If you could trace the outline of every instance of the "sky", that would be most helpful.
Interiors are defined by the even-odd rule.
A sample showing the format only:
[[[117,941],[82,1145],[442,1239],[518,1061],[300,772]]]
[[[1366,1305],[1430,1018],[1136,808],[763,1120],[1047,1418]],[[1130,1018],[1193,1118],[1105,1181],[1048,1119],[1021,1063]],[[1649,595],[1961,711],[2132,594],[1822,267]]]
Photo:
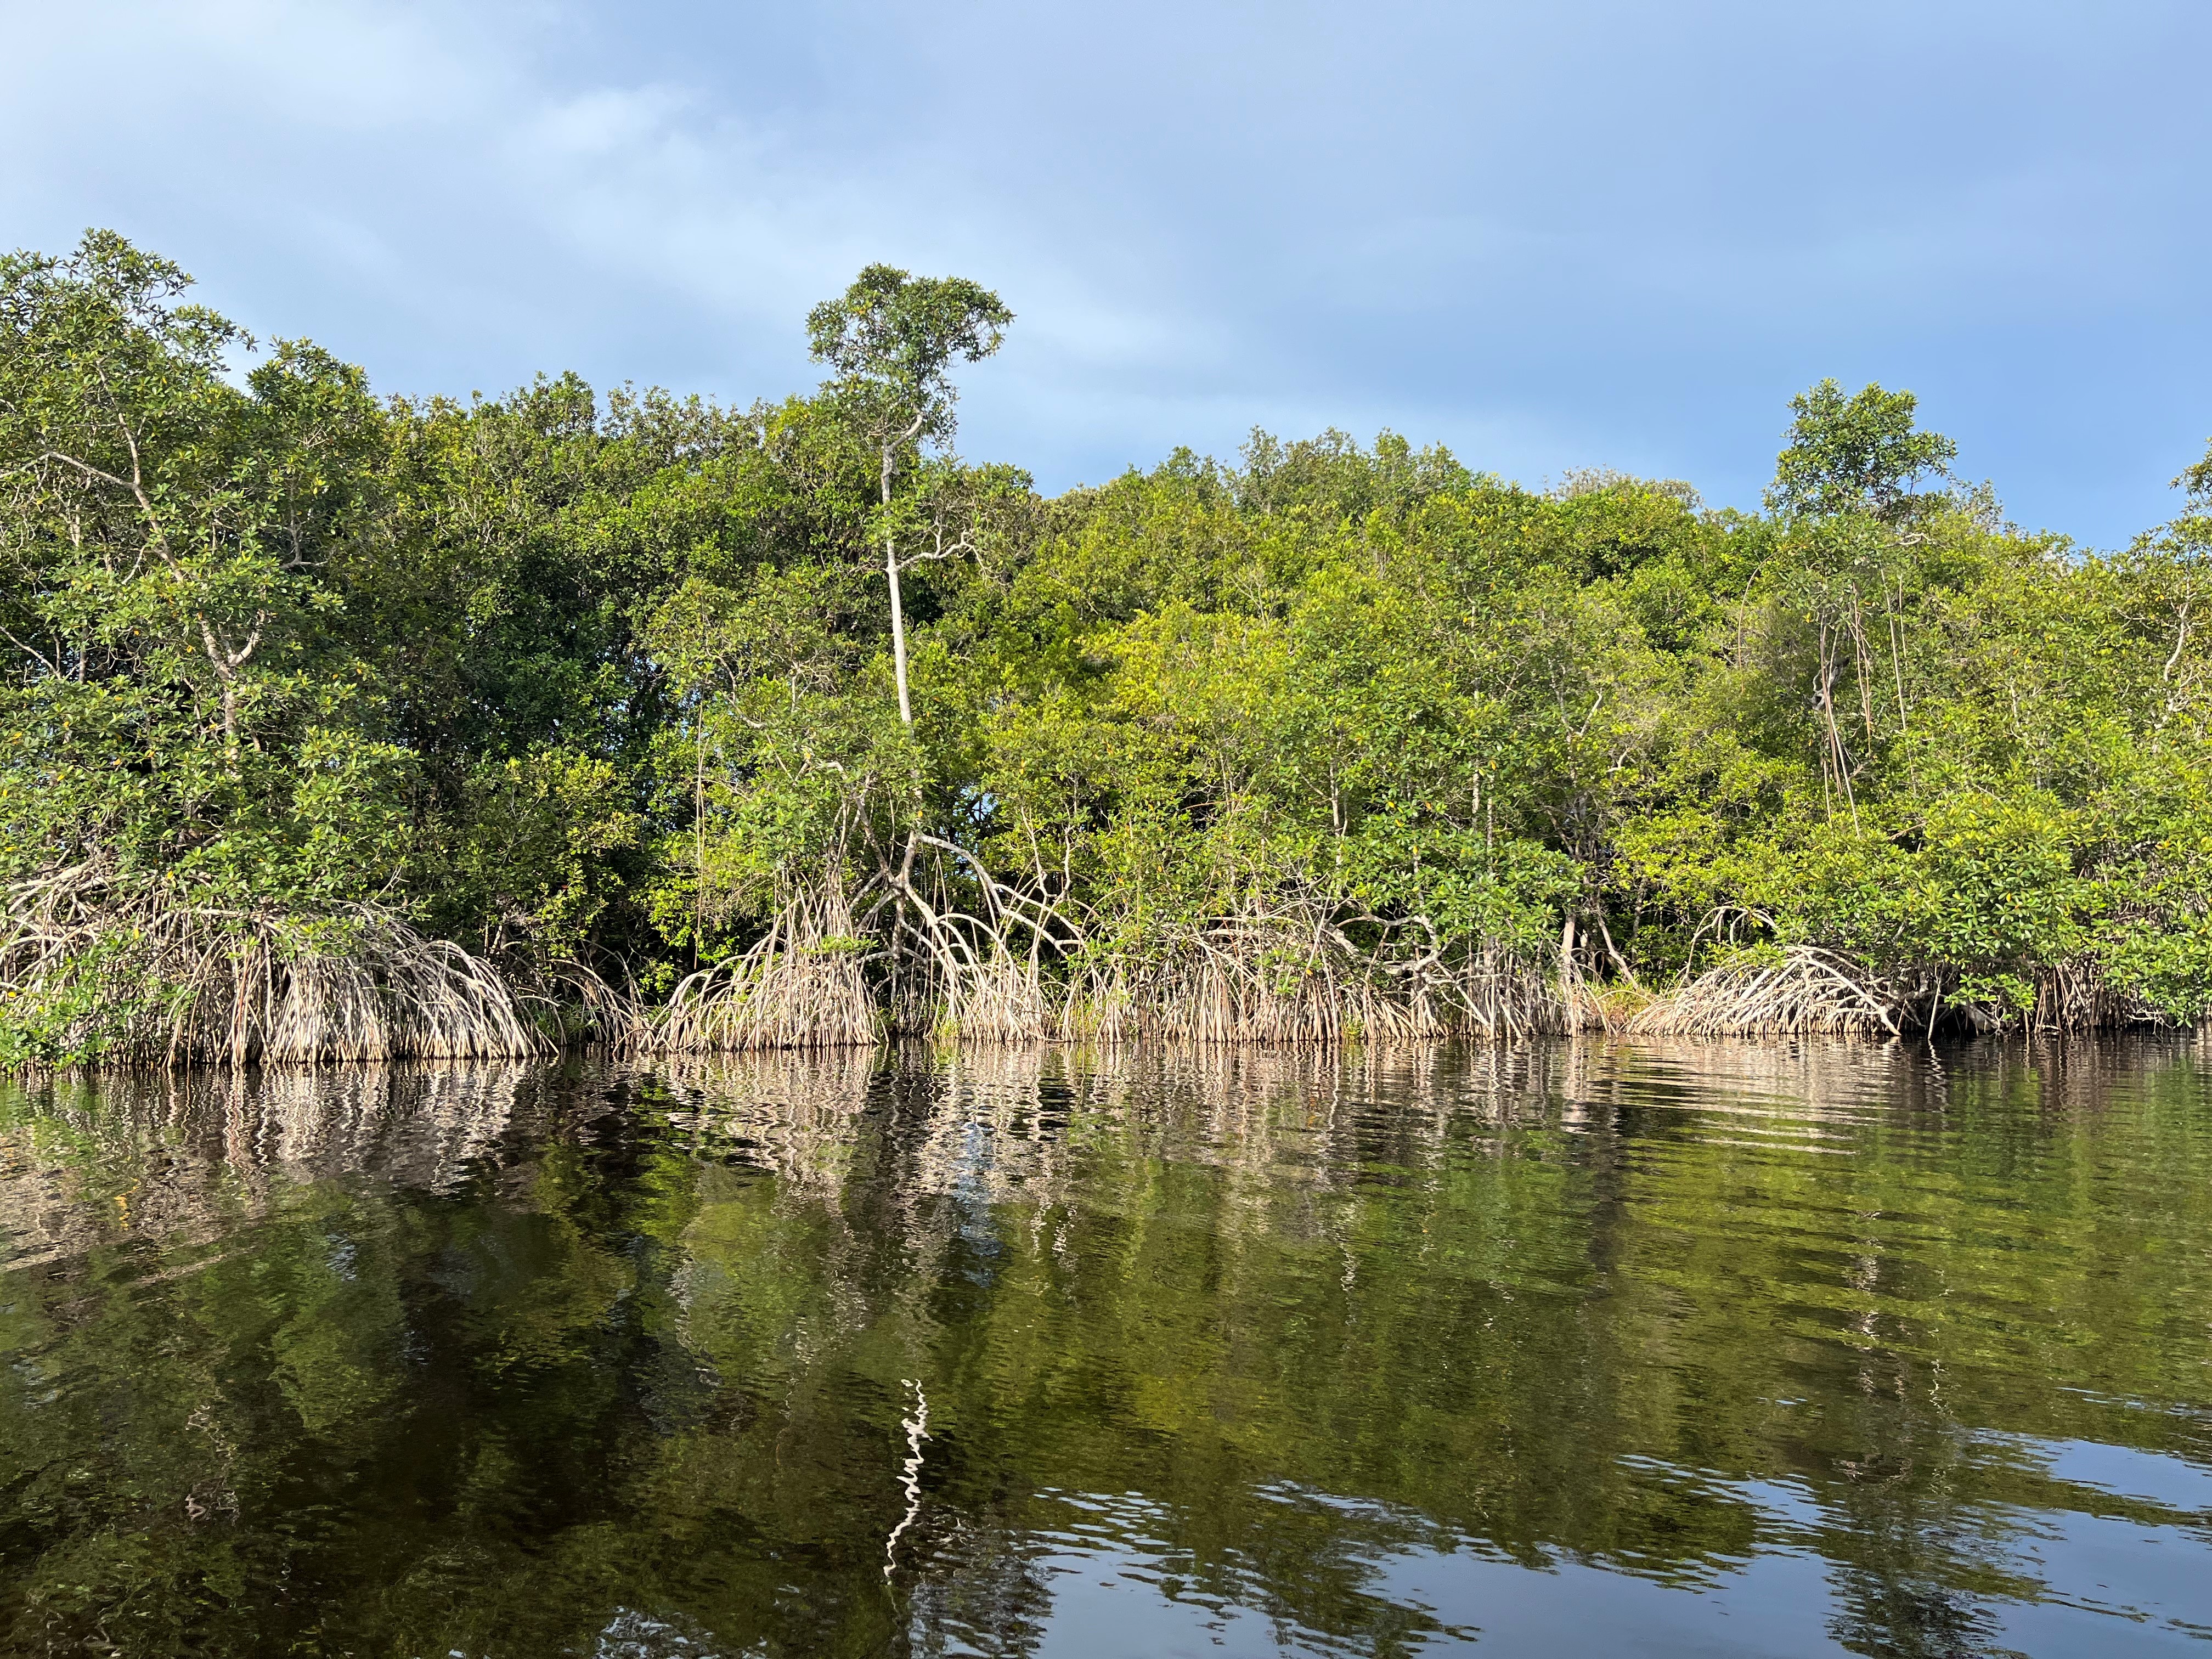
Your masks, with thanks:
[[[310,337],[366,368],[381,392],[493,394],[562,369],[746,403],[811,387],[802,318],[872,260],[986,283],[1018,313],[1004,351],[964,376],[963,452],[1027,467],[1047,491],[1155,464],[1179,444],[1229,457],[1255,425],[1286,435],[1390,428],[1534,488],[1588,465],[1692,481],[1711,503],[1756,507],[1796,393],[1821,377],[1908,388],[2019,523],[2114,547],[2178,509],[2167,483],[2212,440],[2211,4],[1765,0],[1094,3],[491,0],[451,7],[388,0],[204,0],[191,4],[0,0],[0,245],[63,252],[89,226],[115,228],[190,270],[205,301],[264,337]]]

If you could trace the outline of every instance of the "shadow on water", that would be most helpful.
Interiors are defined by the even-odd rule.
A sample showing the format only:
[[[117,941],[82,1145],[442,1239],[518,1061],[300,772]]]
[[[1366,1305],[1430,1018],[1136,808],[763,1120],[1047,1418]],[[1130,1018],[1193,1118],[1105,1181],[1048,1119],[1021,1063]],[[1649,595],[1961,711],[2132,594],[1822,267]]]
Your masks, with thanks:
[[[0,1084],[0,1642],[7,1653],[544,1655],[1513,1653],[2047,1655],[2207,1650],[2212,1607],[2212,1069],[2189,1044],[1916,1048],[1579,1042],[1512,1051],[771,1054],[659,1068],[495,1066]]]

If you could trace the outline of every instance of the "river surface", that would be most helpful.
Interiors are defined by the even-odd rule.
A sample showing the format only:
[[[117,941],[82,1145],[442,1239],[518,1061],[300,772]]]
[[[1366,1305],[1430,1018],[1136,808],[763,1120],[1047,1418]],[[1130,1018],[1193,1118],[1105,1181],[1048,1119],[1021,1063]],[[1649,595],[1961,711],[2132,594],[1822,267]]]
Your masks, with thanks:
[[[762,1655],[2212,1655],[2212,1055],[2186,1042],[2040,1048],[1990,1042],[1960,1048],[1606,1043],[1327,1058],[1258,1053],[771,1054],[653,1070],[584,1064],[0,1084],[0,1652],[666,1659]]]

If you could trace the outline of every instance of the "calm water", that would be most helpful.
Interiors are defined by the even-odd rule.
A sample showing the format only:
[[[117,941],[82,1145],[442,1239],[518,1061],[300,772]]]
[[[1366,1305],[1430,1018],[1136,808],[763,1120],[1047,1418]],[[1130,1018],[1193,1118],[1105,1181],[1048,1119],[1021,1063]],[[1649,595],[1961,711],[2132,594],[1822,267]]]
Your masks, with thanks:
[[[410,1656],[1414,1654],[2207,1654],[2212,1644],[2212,1060],[2190,1044],[1947,1051],[1580,1044],[1506,1054],[762,1057],[671,1071],[511,1067],[0,1088],[0,1651]]]

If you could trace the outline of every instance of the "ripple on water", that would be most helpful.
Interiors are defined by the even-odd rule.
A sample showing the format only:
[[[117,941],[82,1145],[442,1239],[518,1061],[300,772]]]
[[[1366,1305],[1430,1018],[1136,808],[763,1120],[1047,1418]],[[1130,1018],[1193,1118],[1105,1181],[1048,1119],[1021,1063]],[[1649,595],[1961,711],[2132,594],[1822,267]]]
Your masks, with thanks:
[[[2149,1043],[2034,1048],[1576,1042],[1498,1051],[766,1054],[653,1068],[490,1066],[55,1083],[0,1095],[0,1650],[245,1654],[299,1649],[481,1655],[1359,1653],[1933,1654],[2203,1651],[2212,1621],[2212,1098],[2195,1050]]]

